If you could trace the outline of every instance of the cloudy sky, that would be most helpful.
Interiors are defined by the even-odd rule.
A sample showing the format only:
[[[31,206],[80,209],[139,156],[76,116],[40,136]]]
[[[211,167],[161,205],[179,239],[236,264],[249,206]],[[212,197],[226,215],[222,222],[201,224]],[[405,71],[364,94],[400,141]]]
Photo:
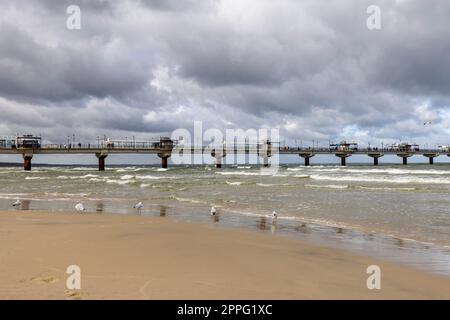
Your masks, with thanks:
[[[97,136],[105,134],[116,138],[136,136],[140,138],[153,137],[180,128],[192,128],[194,120],[204,121],[204,127],[225,128],[243,128],[280,127],[283,139],[327,142],[343,139],[375,144],[409,140],[419,143],[450,144],[450,2],[439,0],[309,0],[242,0],[215,0],[207,1],[185,0],[94,0],[88,1],[0,0],[0,136],[18,133],[41,133],[48,142],[63,143],[68,135],[76,134],[78,140],[95,141]],[[81,30],[68,30],[66,8],[73,3],[81,8]],[[368,6],[373,4],[381,8],[381,30],[369,30],[366,25]],[[424,121],[432,121],[431,125],[424,126]]]

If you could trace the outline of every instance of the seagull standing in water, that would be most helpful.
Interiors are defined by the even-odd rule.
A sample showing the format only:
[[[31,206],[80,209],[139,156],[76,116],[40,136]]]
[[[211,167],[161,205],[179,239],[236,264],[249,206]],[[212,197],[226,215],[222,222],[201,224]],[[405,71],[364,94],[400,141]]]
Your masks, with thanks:
[[[278,216],[277,212],[275,211],[273,211],[271,216],[273,220],[276,220]]]
[[[18,207],[22,204],[20,200],[16,200],[12,205],[14,207]]]
[[[83,204],[82,203],[78,203],[75,207],[75,208],[77,212],[81,212],[86,211],[86,210]]]
[[[144,206],[142,202],[140,202],[136,204],[132,207],[136,209],[137,209],[138,213],[141,213],[141,211]]]
[[[215,207],[213,206],[212,205],[210,212],[211,215],[214,216],[216,215],[217,211]]]

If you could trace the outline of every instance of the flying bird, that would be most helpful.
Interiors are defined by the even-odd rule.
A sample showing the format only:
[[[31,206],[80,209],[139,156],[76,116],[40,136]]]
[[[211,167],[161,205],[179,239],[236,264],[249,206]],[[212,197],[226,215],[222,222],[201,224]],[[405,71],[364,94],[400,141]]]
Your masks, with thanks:
[[[22,204],[20,200],[16,200],[12,205],[12,206],[17,207],[21,205]]]
[[[142,209],[143,208],[144,208],[143,202],[140,202],[136,204],[132,207],[136,209],[137,209],[138,213],[140,213]]]
[[[215,207],[213,206],[212,205],[210,212],[211,215],[214,216],[216,215],[217,211]]]
[[[433,124],[432,123],[432,121],[426,121],[425,123],[424,121],[424,126],[429,125]]]
[[[81,212],[86,211],[86,210],[83,204],[82,203],[78,203],[75,207],[75,208],[77,212]]]

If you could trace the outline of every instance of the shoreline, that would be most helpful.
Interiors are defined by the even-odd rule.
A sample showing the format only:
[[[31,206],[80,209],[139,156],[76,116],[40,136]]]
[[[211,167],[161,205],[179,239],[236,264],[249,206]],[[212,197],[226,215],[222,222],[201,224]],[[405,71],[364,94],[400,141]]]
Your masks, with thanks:
[[[298,240],[315,245],[343,251],[405,266],[419,271],[446,277],[450,280],[450,256],[447,247],[414,239],[404,238],[394,234],[384,233],[362,228],[357,228],[346,224],[332,225],[308,220],[307,218],[285,219],[280,215],[274,225],[270,216],[229,209],[222,209],[220,205],[216,205],[220,213],[213,218],[209,214],[210,207],[205,203],[189,202],[172,203],[166,202],[161,198],[159,202],[154,202],[145,208],[141,214],[137,214],[134,209],[129,209],[138,199],[132,199],[126,211],[113,209],[114,202],[95,199],[84,201],[89,209],[87,215],[98,214],[109,216],[119,215],[149,217],[147,218],[162,217],[173,222],[203,224],[226,230],[238,230]],[[73,209],[67,209],[65,198],[63,209],[54,210],[44,206],[38,209],[34,208],[20,209],[0,209],[0,212],[39,212],[64,215],[73,213]],[[101,211],[95,209],[95,203],[101,203]],[[44,203],[51,200],[30,200]],[[74,203],[83,199],[75,199],[70,201]],[[18,198],[11,196],[11,200]],[[202,211],[206,214],[197,214]],[[117,201],[123,203],[122,199]]]
[[[345,251],[321,246],[296,239],[227,228],[211,228],[204,224],[183,222],[163,218],[106,214],[75,214],[26,211],[0,212],[0,238],[2,242],[0,274],[0,299],[65,299],[69,298],[96,299],[335,299],[450,299],[450,279],[419,271],[393,263],[349,253]],[[82,290],[67,293],[65,268],[73,264],[79,265],[82,271]],[[368,290],[366,286],[366,267],[374,264],[379,265],[382,272],[382,290]]]

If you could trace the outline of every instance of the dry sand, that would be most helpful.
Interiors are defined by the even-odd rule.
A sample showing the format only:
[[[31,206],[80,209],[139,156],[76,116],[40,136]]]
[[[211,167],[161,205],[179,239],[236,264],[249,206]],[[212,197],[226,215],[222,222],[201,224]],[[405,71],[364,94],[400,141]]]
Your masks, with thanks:
[[[400,299],[435,299],[450,298],[450,279],[420,272],[405,267],[310,244],[294,239],[248,231],[218,229],[198,224],[175,222],[166,218],[91,214],[60,214],[37,212],[0,212],[0,299],[7,299],[348,299]],[[368,290],[366,286],[366,267],[373,264],[380,265],[382,272],[382,290]],[[70,291],[66,290],[66,267],[76,264],[81,267],[81,291]]]

